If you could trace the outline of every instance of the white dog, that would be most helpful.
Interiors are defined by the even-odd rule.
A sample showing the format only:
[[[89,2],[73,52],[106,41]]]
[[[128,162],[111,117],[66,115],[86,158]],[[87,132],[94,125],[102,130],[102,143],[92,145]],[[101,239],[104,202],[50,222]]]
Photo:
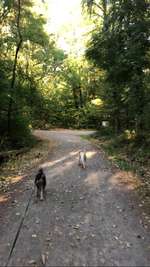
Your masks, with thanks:
[[[87,159],[85,150],[83,151],[79,151],[79,165],[83,168],[85,169],[86,167],[86,159]]]

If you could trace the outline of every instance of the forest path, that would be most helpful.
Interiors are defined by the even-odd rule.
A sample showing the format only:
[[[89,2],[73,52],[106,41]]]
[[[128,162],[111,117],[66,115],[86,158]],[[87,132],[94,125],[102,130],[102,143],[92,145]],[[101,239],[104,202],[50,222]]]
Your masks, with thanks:
[[[0,242],[0,266],[90,266],[150,266],[150,238],[148,234],[148,230],[143,227],[141,216],[139,213],[139,207],[135,200],[135,195],[134,182],[130,179],[126,179],[119,170],[112,170],[110,164],[105,158],[103,152],[97,149],[87,140],[81,138],[80,135],[90,134],[90,131],[57,130],[55,131],[35,131],[36,135],[44,139],[48,139],[56,141],[57,145],[55,150],[43,165],[47,178],[47,193],[46,200],[42,202],[36,200],[31,188],[33,183],[33,177],[20,185],[16,205],[7,204],[7,208],[1,221],[0,230],[1,235]],[[78,151],[86,147],[87,155],[87,167],[85,170],[78,167]]]

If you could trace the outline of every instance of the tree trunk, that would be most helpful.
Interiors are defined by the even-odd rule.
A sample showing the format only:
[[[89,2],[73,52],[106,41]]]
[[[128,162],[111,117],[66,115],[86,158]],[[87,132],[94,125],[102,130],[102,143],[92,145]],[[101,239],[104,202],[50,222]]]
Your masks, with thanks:
[[[10,88],[10,98],[8,107],[7,120],[7,129],[8,135],[10,135],[11,129],[11,124],[12,110],[13,100],[14,92],[14,88],[16,77],[16,71],[18,56],[18,54],[22,44],[22,36],[20,30],[20,17],[21,5],[20,0],[18,0],[18,8],[17,23],[17,27],[19,40],[17,45],[15,55],[13,67],[12,74],[12,76]]]
[[[79,91],[80,103],[80,107],[82,108],[84,103],[83,102],[83,97],[81,87],[79,87]]]
[[[79,106],[77,93],[75,88],[73,88],[73,95],[75,107],[77,109],[79,109]]]

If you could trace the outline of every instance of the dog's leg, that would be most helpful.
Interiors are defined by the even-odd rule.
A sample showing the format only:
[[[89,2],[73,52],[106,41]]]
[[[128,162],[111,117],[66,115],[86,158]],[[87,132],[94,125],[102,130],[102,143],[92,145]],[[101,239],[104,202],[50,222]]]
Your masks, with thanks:
[[[79,152],[78,165],[81,166],[81,159],[80,152]]]
[[[43,191],[44,199],[46,199],[46,191],[45,187]]]
[[[85,158],[83,154],[82,156],[82,168],[86,169],[85,168]]]
[[[36,190],[36,195],[38,199],[40,195],[40,191],[38,187]]]
[[[82,168],[85,169],[85,163],[86,162],[82,161]]]
[[[41,201],[44,200],[44,196],[43,187],[40,192],[40,199]]]

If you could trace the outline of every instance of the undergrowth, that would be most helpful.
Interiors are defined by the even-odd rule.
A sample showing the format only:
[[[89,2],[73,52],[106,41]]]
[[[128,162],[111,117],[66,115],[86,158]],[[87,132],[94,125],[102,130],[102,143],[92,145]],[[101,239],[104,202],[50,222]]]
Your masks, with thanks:
[[[29,150],[24,153],[20,154],[17,156],[12,157],[7,161],[0,165],[0,191],[7,192],[11,184],[15,178],[23,177],[25,175],[29,172],[30,173],[32,169],[36,168],[42,161],[46,159],[49,153],[51,152],[55,145],[55,143],[50,141],[46,141],[35,139],[33,144],[32,145]]]
[[[141,183],[138,189],[139,194],[141,199],[144,200],[146,205],[149,211],[150,197],[150,168],[149,170],[150,162],[150,157],[149,142],[144,140],[140,141],[135,138],[129,138],[129,135],[125,133],[120,135],[115,135],[108,129],[102,129],[101,131],[97,132],[89,138],[99,147],[103,149],[105,153],[108,158],[112,163],[114,165],[118,167],[124,171],[131,171],[135,173],[140,177]]]

